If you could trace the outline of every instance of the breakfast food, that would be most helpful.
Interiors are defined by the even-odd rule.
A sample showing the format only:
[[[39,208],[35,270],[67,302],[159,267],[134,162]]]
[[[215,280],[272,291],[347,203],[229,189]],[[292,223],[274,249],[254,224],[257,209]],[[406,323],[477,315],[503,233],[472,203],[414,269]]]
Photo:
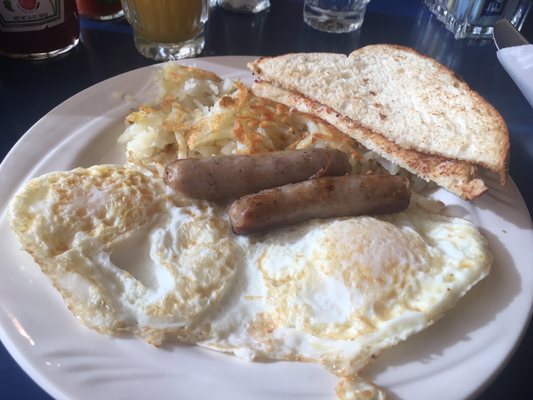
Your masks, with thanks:
[[[250,194],[242,197],[233,202],[228,211],[230,222],[235,233],[250,233],[293,224],[315,218],[330,218],[363,215],[375,215],[395,213],[406,209],[410,201],[410,189],[408,179],[400,176],[344,175],[346,176],[317,178],[296,183],[263,190],[258,193]]]
[[[343,175],[349,173],[351,169],[347,154],[335,149],[315,148],[306,150],[278,151],[258,154],[179,159],[169,164],[165,170],[165,182],[170,186],[181,193],[193,198],[211,200],[219,200],[238,197],[265,189],[301,181],[315,177],[334,175]]]
[[[389,171],[405,170],[419,177],[426,182],[432,182],[467,200],[473,200],[487,191],[485,183],[477,177],[477,168],[469,163],[461,161],[448,159],[443,157],[402,148],[378,133],[362,128],[359,124],[327,107],[319,104],[294,92],[281,89],[265,82],[256,82],[253,87],[254,93],[294,107],[301,111],[313,113],[320,116],[347,134],[354,137],[367,148],[369,153],[373,153],[383,161],[390,163]]]
[[[150,171],[154,174],[163,175],[167,166],[177,159],[197,158],[216,155],[254,154],[277,151],[323,148],[336,149],[347,155],[354,175],[370,172],[377,175],[391,174],[409,177],[413,191],[418,192],[430,186],[427,182],[392,164],[365,148],[330,124],[313,115],[299,112],[272,100],[255,96],[249,88],[237,82],[224,80],[210,72],[188,67],[177,68],[172,64],[167,64],[161,70],[160,79],[163,90],[161,101],[154,105],[144,105],[127,117],[129,125],[119,139],[119,143],[126,145],[128,164]]]
[[[30,181],[17,196],[12,204],[13,226],[23,244],[63,296],[68,306],[83,323],[100,332],[115,335],[136,334],[154,344],[176,339],[230,353],[249,359],[297,360],[321,363],[337,375],[355,380],[373,356],[433,323],[490,270],[490,254],[482,235],[467,221],[431,213],[417,208],[387,216],[316,220],[251,238],[233,235],[224,207],[203,201],[177,202],[171,188],[137,171],[117,166],[96,166],[91,168],[49,174]]]
[[[383,398],[385,392],[362,377],[362,369],[379,353],[431,325],[489,272],[492,258],[485,239],[471,222],[429,211],[430,199],[421,200],[416,192],[424,188],[419,179],[402,169],[390,169],[397,176],[389,177],[389,165],[327,123],[267,99],[258,98],[241,84],[226,81],[211,73],[172,63],[164,65],[160,77],[164,92],[158,103],[140,108],[128,117],[129,125],[119,140],[128,153],[126,165],[102,165],[50,173],[33,179],[23,185],[10,204],[11,226],[23,245],[64,298],[68,307],[84,325],[109,335],[136,335],[157,346],[177,340],[232,354],[250,360],[287,360],[319,363],[339,377],[338,398]],[[164,181],[166,167],[177,158],[251,154],[321,147],[320,154],[342,154],[340,165],[349,160],[351,175],[334,178],[327,177],[302,182],[305,186],[337,179],[363,184],[373,182],[373,189],[393,192],[390,198],[407,207],[409,187],[414,191],[407,209],[391,214],[315,219],[246,236],[234,235],[228,211],[232,198],[218,201],[199,200],[178,192]],[[323,163],[319,163],[318,175],[323,173]]]
[[[475,164],[498,173],[502,184],[506,181],[509,144],[508,132],[503,119],[496,110],[449,70],[437,62],[410,49],[391,45],[372,45],[356,50],[348,56],[328,53],[304,53],[261,58],[248,65],[260,81],[253,89],[256,94],[279,101],[299,110],[316,114],[382,157],[427,180],[431,180],[466,199],[476,198],[487,190],[481,179],[476,177]]]

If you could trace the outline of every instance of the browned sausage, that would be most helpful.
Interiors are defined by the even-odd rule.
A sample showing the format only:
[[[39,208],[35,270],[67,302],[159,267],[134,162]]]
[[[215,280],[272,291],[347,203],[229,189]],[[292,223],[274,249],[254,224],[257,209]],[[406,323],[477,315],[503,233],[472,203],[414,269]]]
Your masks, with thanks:
[[[233,202],[228,212],[231,224],[235,233],[245,234],[297,223],[308,219],[363,215],[371,215],[393,213],[398,212],[408,207],[410,200],[410,186],[407,178],[398,176],[348,175],[339,177],[324,177],[264,190],[258,193],[244,196]]]
[[[246,155],[215,156],[211,157],[176,160],[166,167],[164,179],[169,186],[189,197],[210,200],[220,200],[228,198],[236,198],[249,193],[254,193],[264,189],[301,181],[315,176],[342,175],[350,172],[351,168],[346,153],[333,149],[314,148],[305,150],[283,151]]]

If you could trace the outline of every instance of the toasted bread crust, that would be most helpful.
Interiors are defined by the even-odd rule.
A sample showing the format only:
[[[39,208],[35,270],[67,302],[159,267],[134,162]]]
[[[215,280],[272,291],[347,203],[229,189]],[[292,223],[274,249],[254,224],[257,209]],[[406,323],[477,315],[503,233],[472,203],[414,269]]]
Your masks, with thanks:
[[[401,51],[411,53],[428,61],[434,64],[437,69],[443,74],[450,76],[454,85],[458,85],[470,96],[474,99],[474,102],[478,104],[477,112],[485,115],[491,120],[497,139],[499,145],[496,149],[497,153],[497,164],[489,164],[485,162],[477,162],[478,165],[494,172],[498,173],[501,185],[503,186],[507,183],[510,142],[509,139],[508,129],[504,119],[496,109],[478,93],[469,87],[459,75],[445,65],[437,62],[432,58],[417,51],[415,49],[404,46],[392,44],[385,45],[374,45],[373,48],[381,47],[394,48]]]
[[[355,139],[370,150],[374,151],[382,157],[417,175],[426,180],[430,180],[465,199],[470,200],[475,199],[485,192],[487,188],[481,179],[476,178],[477,170],[475,166],[467,162],[450,159],[440,156],[423,153],[415,150],[404,149],[380,134],[362,126],[349,118],[342,115],[329,107],[319,103],[299,93],[278,88],[267,82],[259,81],[254,84],[252,89],[256,95],[269,98],[292,107],[300,111],[316,115],[333,125],[342,132]]]
[[[438,62],[409,48],[396,45],[371,45],[359,49],[348,55],[325,53],[295,53],[274,57],[263,57],[249,64],[249,68],[261,79],[288,90],[294,90],[358,122],[359,126],[367,128],[406,149],[429,153],[473,163],[498,173],[502,184],[506,183],[508,166],[509,146],[508,130],[502,117],[495,109],[451,70]]]

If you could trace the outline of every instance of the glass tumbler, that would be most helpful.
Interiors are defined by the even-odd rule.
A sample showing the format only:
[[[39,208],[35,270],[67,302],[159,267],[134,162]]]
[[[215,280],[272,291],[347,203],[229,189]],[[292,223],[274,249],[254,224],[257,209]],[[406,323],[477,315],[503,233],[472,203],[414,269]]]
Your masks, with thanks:
[[[158,61],[182,59],[196,56],[202,51],[205,43],[204,28],[208,18],[210,0],[122,0],[124,13],[133,30],[135,45],[138,51],[143,55]]]
[[[521,29],[523,23],[533,5],[533,0],[425,0],[425,3],[438,20],[444,23],[445,27],[454,34],[456,39],[468,38],[475,39],[491,39],[494,25],[498,20],[504,18],[509,20],[517,29]]]
[[[367,6],[370,0],[305,0],[303,13],[304,21],[310,26],[321,31],[336,33],[345,33],[354,31],[360,28],[363,22]]]

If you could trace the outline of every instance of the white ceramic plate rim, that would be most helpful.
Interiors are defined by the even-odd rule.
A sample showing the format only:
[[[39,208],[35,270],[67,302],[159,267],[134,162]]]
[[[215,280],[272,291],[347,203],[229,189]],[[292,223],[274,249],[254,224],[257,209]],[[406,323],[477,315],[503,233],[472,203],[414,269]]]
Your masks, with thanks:
[[[20,246],[8,228],[7,207],[9,200],[19,187],[31,177],[56,169],[62,170],[99,163],[123,162],[123,149],[115,143],[121,131],[123,117],[142,102],[151,102],[157,93],[151,77],[160,66],[156,65],[128,72],[100,83],[79,93],[52,110],[29,130],[6,157],[0,167],[0,181],[3,189],[0,195],[0,247],[3,251],[5,279],[0,280],[0,338],[10,353],[26,372],[52,396],[59,399],[126,398],[204,398],[215,395],[218,399],[333,398],[335,378],[316,365],[284,362],[251,363],[193,346],[173,346],[163,349],[155,349],[136,339],[119,339],[102,336],[81,326],[65,307],[61,299],[29,256],[20,250]],[[519,341],[529,320],[533,301],[533,272],[529,265],[533,231],[528,211],[515,185],[511,182],[504,190],[491,182],[491,192],[475,202],[467,203],[441,190],[434,195],[449,204],[446,213],[468,219],[478,225],[487,238],[496,258],[491,274],[462,299],[458,306],[427,330],[383,354],[363,375],[384,386],[392,398],[427,399],[462,399],[480,392],[505,364]],[[236,56],[232,57],[207,57],[186,62],[230,78],[240,78],[249,84],[253,79],[244,67],[253,57]]]

